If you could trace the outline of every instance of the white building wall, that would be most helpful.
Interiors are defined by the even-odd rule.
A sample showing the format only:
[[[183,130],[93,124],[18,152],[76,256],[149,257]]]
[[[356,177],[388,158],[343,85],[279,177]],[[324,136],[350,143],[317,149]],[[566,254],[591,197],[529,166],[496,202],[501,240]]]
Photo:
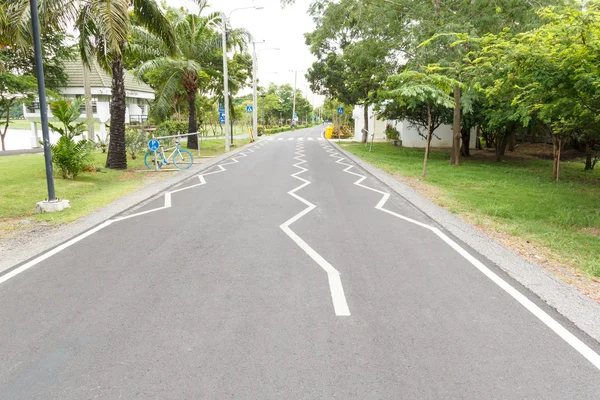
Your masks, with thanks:
[[[419,135],[418,130],[407,121],[389,121],[377,119],[374,115],[373,107],[369,107],[369,135],[375,132],[375,140],[386,140],[385,128],[388,123],[392,124],[400,133],[400,138],[404,147],[419,148],[424,148],[426,143],[425,138]],[[448,148],[452,147],[452,125],[441,125],[434,133],[431,143],[431,147]],[[363,114],[364,108],[361,106],[354,106],[353,117],[355,121],[355,141],[360,141],[362,137],[362,130],[364,122],[364,118]],[[470,148],[474,148],[476,141],[476,130],[474,127],[470,139]]]

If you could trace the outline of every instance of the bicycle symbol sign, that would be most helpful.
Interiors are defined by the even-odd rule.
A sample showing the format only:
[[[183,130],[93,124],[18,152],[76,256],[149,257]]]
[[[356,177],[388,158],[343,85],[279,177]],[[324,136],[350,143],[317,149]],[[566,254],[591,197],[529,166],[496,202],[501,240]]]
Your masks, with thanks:
[[[151,151],[157,151],[160,146],[159,142],[155,139],[153,139],[148,142],[148,146]]]

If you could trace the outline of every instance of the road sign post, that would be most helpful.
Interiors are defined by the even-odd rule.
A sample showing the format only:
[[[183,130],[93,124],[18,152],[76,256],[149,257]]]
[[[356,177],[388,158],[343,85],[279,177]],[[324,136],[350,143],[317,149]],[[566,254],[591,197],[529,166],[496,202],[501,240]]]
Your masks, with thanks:
[[[160,146],[159,142],[153,137],[152,140],[149,141],[148,144],[149,149],[154,152],[154,156],[155,170],[158,171],[158,164],[157,151]]]

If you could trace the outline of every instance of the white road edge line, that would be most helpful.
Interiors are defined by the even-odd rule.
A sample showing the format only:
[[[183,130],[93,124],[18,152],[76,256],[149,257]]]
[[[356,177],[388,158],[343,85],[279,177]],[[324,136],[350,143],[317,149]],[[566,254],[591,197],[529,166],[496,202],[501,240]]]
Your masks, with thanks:
[[[347,167],[342,171],[360,178],[353,183],[358,186],[380,194],[383,196],[374,208],[396,217],[429,230],[435,234],[492,281],[524,307],[596,367],[600,371],[600,355],[565,328],[557,321],[524,295],[492,271],[439,229],[435,227],[414,220],[391,211],[384,208],[385,204],[391,195],[376,189],[361,184],[367,177],[349,170],[355,166],[341,161],[347,159],[339,155],[337,151],[330,146],[326,151],[329,152],[331,157],[338,158],[337,163]]]
[[[200,186],[205,185],[206,181],[204,177],[210,175],[227,171],[223,166],[238,163],[237,157],[244,153],[240,153],[234,157],[231,157],[229,162],[225,162],[215,165],[219,170],[196,175],[199,179],[200,183],[164,193],[164,202],[163,206],[153,209],[133,214],[123,217],[116,218],[108,220],[97,226],[79,235],[56,247],[5,274],[0,277],[0,284],[5,282],[45,260],[97,232],[114,223],[129,219],[135,217],[151,213],[170,208],[172,204],[171,199],[172,194]],[[244,154],[243,156],[248,156]]]
[[[295,232],[290,229],[290,225],[298,220],[313,210],[317,206],[294,193],[311,184],[311,182],[296,175],[304,173],[308,170],[300,165],[305,163],[302,144],[300,142],[296,149],[295,153],[297,156],[293,158],[300,161],[292,166],[301,170],[290,175],[290,176],[304,183],[288,192],[288,194],[301,202],[308,207],[279,226],[309,257],[310,257],[327,273],[331,296],[336,316],[351,316],[350,311],[346,299],[339,271],[337,270],[301,238]]]

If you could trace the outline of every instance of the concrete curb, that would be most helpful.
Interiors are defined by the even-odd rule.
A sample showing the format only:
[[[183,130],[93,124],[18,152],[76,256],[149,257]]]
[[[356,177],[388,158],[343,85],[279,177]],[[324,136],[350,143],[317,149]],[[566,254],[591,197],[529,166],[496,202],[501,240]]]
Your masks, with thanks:
[[[410,187],[398,181],[390,175],[343,149],[332,141],[328,142],[349,160],[374,177],[391,190],[419,209],[453,235],[492,262],[514,279],[532,292],[596,341],[600,342],[600,305],[584,295],[575,288],[560,280],[540,266],[529,261],[480,232],[443,208],[437,205]]]
[[[152,183],[135,192],[120,198],[92,213],[72,223],[60,227],[44,234],[30,242],[20,243],[18,248],[6,252],[0,260],[0,275],[5,271],[9,270],[38,255],[45,252],[117,215],[135,207],[153,198],[179,183],[243,151],[251,144],[248,144],[201,164],[194,164],[189,170],[174,172],[172,176],[161,181]],[[255,144],[261,141],[257,140]]]

